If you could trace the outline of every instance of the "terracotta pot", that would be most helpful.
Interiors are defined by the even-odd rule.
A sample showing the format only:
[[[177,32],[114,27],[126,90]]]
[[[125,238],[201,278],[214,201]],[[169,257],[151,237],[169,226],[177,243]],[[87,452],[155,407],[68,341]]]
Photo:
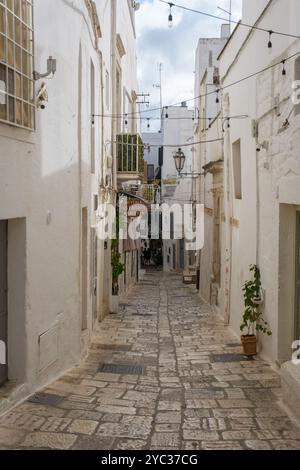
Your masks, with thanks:
[[[246,336],[241,336],[241,340],[243,348],[244,355],[247,356],[253,356],[257,354],[257,339],[255,335],[250,335]]]

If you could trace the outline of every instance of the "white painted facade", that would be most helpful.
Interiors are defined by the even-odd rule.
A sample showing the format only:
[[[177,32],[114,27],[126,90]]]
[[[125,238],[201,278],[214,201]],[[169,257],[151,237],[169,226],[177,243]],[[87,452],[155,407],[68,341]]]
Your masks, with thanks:
[[[124,1],[34,0],[34,39],[35,71],[45,72],[47,58],[52,55],[57,61],[57,70],[53,78],[35,81],[35,95],[45,80],[49,100],[45,109],[36,109],[36,130],[30,131],[0,121],[0,221],[7,223],[7,271],[8,283],[7,306],[8,334],[7,342],[8,360],[8,384],[13,385],[12,392],[1,398],[7,387],[0,388],[0,412],[4,410],[70,368],[86,354],[94,324],[109,312],[109,299],[111,288],[110,249],[104,249],[104,243],[97,239],[96,211],[98,203],[115,201],[113,190],[116,166],[110,167],[115,153],[111,143],[115,139],[110,119],[100,116],[113,113],[113,106],[120,106],[122,112],[126,105],[126,92],[137,92],[134,22],[134,12],[130,2]],[[113,34],[113,5],[116,9],[116,35],[122,39],[125,53],[118,61],[121,66],[121,103],[114,102],[115,88],[112,55],[119,52],[114,47],[117,38]],[[97,115],[93,124],[92,113]]]
[[[179,177],[175,166],[174,155],[181,145],[186,158],[185,165],[182,173],[192,174],[193,168],[193,161],[194,157],[193,148],[193,142],[194,110],[188,108],[184,102],[181,106],[174,106],[163,109],[163,115],[162,132],[164,149],[163,154],[161,201],[171,207],[173,204],[178,205],[182,208],[182,214],[184,203],[190,203],[192,195],[192,178],[188,177]],[[164,271],[168,271],[172,270],[183,271],[188,262],[188,258],[187,253],[184,248],[183,238],[183,226],[182,219],[175,220],[173,230],[175,240],[164,240],[163,245]],[[177,239],[179,236],[182,241]]]
[[[297,304],[297,273],[295,269],[297,258],[296,215],[300,205],[300,168],[299,164],[300,114],[291,99],[293,81],[299,79],[299,54],[285,62],[286,75],[282,75],[283,65],[279,62],[300,51],[300,40],[272,34],[272,47],[268,48],[269,37],[267,32],[253,31],[239,25],[219,58],[222,86],[226,86],[244,77],[274,64],[278,65],[225,90],[223,94],[223,115],[247,114],[250,118],[243,120],[231,120],[230,127],[225,129],[224,154],[224,187],[223,254],[221,296],[221,311],[235,332],[239,335],[243,308],[242,284],[249,278],[249,265],[255,263],[261,270],[265,298],[263,313],[273,332],[271,337],[259,335],[261,355],[278,366],[291,359],[293,341],[300,336],[299,325],[296,321],[299,298]],[[262,0],[254,2],[243,1],[243,23],[256,24],[264,29],[299,34],[300,5],[298,1],[275,1]],[[299,367],[289,363],[283,369],[285,400],[289,406],[300,402]],[[232,162],[240,157],[241,173]],[[289,126],[282,126],[289,117]]]
[[[154,176],[159,168],[159,149],[162,145],[162,132],[143,132],[142,137],[143,141],[146,147],[145,149],[144,158],[148,165],[153,165],[154,169]],[[147,144],[149,146],[147,149]]]
[[[195,149],[194,172],[204,174],[194,179],[193,197],[196,202],[204,205],[205,216],[204,221],[205,242],[203,248],[197,257],[197,267],[200,271],[199,292],[204,299],[215,307],[219,306],[220,287],[221,249],[222,238],[221,233],[221,208],[223,204],[223,144],[222,140],[224,124],[221,111],[221,96],[218,96],[219,103],[217,103],[217,91],[220,86],[220,80],[218,56],[226,43],[229,35],[229,24],[224,24],[221,28],[220,38],[200,38],[196,52],[195,79],[195,102],[197,117],[195,124],[195,133],[194,137]],[[212,141],[216,139],[221,140],[205,144],[197,144],[197,142]]]

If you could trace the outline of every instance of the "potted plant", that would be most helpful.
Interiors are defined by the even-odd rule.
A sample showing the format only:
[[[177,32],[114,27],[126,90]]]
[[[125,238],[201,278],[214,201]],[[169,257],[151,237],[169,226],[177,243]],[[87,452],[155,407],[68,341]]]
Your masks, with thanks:
[[[244,283],[243,290],[245,310],[243,316],[243,321],[240,327],[242,333],[245,329],[247,333],[241,336],[241,340],[243,347],[244,354],[247,356],[253,356],[257,354],[257,341],[256,332],[261,332],[271,337],[272,333],[268,324],[263,318],[261,310],[261,306],[263,303],[263,292],[261,284],[261,276],[259,268],[255,265],[250,265],[250,272],[253,273],[253,278]]]
[[[118,314],[119,310],[119,285],[118,283],[119,277],[124,271],[124,266],[121,262],[120,260],[121,256],[119,252],[112,250],[111,258],[112,274],[112,293],[110,303],[110,313]]]
[[[119,210],[117,209],[116,219],[115,224],[116,222],[116,238],[112,239],[111,246],[111,257],[112,279],[112,294],[110,298],[110,312],[117,314],[119,310],[119,276],[123,273],[125,268],[123,263],[121,261],[121,255],[119,252],[119,227],[120,223],[119,218]]]

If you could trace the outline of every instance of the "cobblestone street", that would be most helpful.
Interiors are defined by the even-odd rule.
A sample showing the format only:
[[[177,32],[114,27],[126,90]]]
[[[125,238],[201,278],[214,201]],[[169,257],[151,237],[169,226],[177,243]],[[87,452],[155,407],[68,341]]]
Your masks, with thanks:
[[[240,346],[218,317],[212,313],[210,307],[200,302],[196,294],[183,284],[180,276],[160,273],[149,273],[132,291],[119,315],[110,315],[99,327],[86,362],[73,370],[47,388],[44,395],[26,402],[0,419],[0,447],[18,449],[97,449],[101,450],[134,449],[168,449],[172,450],[225,449],[300,449],[300,432],[278,405],[280,397],[280,377],[262,360],[246,361],[235,355],[241,352]]]

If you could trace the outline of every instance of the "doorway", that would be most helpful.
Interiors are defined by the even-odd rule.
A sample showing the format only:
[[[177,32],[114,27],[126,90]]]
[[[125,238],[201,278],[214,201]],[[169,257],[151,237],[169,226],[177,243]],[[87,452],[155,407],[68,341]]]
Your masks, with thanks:
[[[1,385],[8,380],[7,353],[8,326],[8,313],[7,290],[8,283],[7,276],[7,262],[8,240],[8,221],[0,221],[0,354],[1,352],[0,361],[0,385]]]
[[[295,312],[294,333],[294,340],[300,340],[300,213],[299,209],[296,213],[296,240],[295,259],[296,263],[295,276]]]
[[[180,269],[183,270],[184,270],[185,266],[185,240],[183,239],[182,238],[179,242],[179,247],[180,257],[179,255],[180,261]]]
[[[83,208],[82,211],[81,244],[82,242],[81,251],[81,285],[82,307],[82,330],[86,330],[88,325],[88,319],[87,321],[88,311],[88,297],[87,293],[88,283],[88,212],[87,208]]]
[[[92,236],[91,245],[91,250],[92,276],[92,304],[93,318],[94,322],[96,321],[98,316],[97,313],[97,291],[98,291],[97,287],[98,277],[97,273],[98,267],[98,262],[97,258],[98,250],[98,241],[97,232],[95,228],[91,228],[91,238]]]

